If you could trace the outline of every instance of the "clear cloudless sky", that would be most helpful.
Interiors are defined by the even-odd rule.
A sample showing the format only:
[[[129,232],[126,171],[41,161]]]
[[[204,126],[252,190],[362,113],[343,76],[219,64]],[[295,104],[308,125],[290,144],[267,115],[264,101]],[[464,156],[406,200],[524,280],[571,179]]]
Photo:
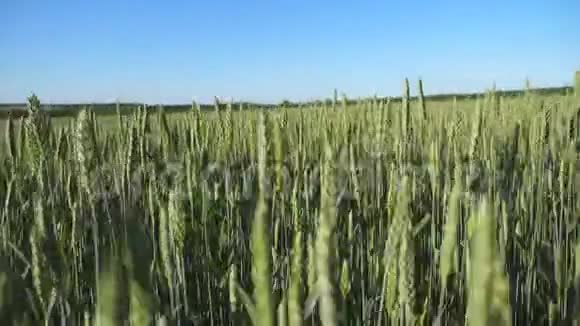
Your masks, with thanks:
[[[211,101],[214,95],[229,99],[271,102],[331,97],[334,87],[350,96],[399,95],[403,78],[424,78],[426,93],[480,91],[490,87],[494,81],[498,88],[519,88],[528,77],[533,86],[558,86],[572,83],[574,70],[580,70],[580,0],[472,0],[375,1],[277,0],[136,1],[124,0],[64,1],[0,0],[0,102],[22,102],[34,91],[43,102],[58,103],[115,101],[142,101],[150,103],[188,103],[194,98],[204,102]]]

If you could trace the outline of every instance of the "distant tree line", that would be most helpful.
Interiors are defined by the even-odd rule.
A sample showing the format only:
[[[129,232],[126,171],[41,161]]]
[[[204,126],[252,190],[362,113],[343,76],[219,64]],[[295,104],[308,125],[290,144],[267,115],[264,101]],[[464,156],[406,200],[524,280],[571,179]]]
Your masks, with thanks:
[[[48,112],[53,117],[59,117],[74,116],[78,111],[84,107],[91,107],[97,115],[116,114],[118,110],[121,114],[128,114],[137,108],[146,104],[136,103],[98,103],[96,104],[65,104],[41,105],[42,110]],[[357,99],[348,99],[345,97],[337,101],[336,94],[334,99],[327,99],[305,102],[293,102],[285,100],[278,104],[266,104],[245,102],[225,103],[219,103],[218,108],[223,111],[229,107],[233,110],[262,109],[270,109],[278,107],[291,108],[298,108],[311,105],[328,105],[345,103],[348,105],[354,104],[359,101],[369,100],[369,98]],[[14,118],[19,118],[27,115],[26,104],[22,103],[6,103],[0,105],[0,119],[7,118],[9,114]],[[448,94],[426,95],[425,98],[431,101],[448,101],[454,98],[458,100],[472,99],[483,95],[483,93],[464,93],[462,94]],[[531,90],[536,94],[541,95],[564,95],[574,92],[574,86],[566,87],[535,88]],[[163,105],[165,112],[185,112],[193,109],[192,104]],[[525,94],[526,90],[497,90],[496,94],[508,97],[520,96]],[[195,106],[202,111],[214,111],[216,108],[216,104],[201,104]],[[157,110],[160,105],[147,105],[147,109]],[[390,100],[396,102],[402,99],[399,97],[390,97]],[[379,100],[385,100],[387,97],[378,97]],[[580,76],[580,72],[576,75]]]

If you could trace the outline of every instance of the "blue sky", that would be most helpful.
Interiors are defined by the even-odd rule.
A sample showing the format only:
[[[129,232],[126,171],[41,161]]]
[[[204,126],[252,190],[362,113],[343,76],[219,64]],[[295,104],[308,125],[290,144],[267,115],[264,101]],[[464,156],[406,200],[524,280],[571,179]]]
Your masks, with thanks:
[[[131,1],[127,0],[65,1],[0,0],[0,102],[21,102],[34,90],[44,102],[97,102],[115,100],[157,103],[188,103],[193,98],[208,102],[215,95],[226,98],[267,102],[277,102],[283,99],[301,100],[331,96],[334,87],[352,96],[400,94],[402,78],[408,77],[413,81],[422,76],[427,93],[483,90],[495,82],[499,88],[521,87],[528,76],[534,86],[571,84],[574,69],[580,71],[580,0],[396,1],[236,0],[178,1]]]

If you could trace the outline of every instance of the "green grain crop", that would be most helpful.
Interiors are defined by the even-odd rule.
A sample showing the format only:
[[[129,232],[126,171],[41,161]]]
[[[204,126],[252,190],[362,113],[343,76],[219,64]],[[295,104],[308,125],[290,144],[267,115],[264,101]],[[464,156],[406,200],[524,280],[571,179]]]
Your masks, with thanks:
[[[420,79],[413,97],[408,79],[404,80],[402,97],[355,99],[335,91],[330,101],[265,109],[245,103],[215,101],[207,107],[193,101],[184,112],[143,105],[133,111],[118,103],[109,117],[91,108],[82,109],[74,119],[48,116],[36,95],[29,98],[27,113],[21,118],[12,115],[2,123],[0,150],[0,325],[15,325],[477,325],[578,325],[580,259],[579,186],[580,101],[573,95],[543,95],[530,88],[514,96],[495,90],[473,97],[436,98],[425,95]]]

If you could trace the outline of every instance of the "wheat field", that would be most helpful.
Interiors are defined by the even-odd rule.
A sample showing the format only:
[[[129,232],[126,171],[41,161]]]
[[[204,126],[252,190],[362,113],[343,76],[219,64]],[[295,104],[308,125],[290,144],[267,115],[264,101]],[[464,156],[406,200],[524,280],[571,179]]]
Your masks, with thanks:
[[[476,325],[580,325],[580,203],[579,199],[580,99],[574,95],[544,96],[530,91],[518,96],[501,96],[492,91],[472,100],[428,101],[419,93],[411,99],[409,82],[405,82],[401,100],[377,98],[353,103],[337,97],[330,103],[293,108],[239,110],[235,105],[225,105],[214,112],[201,112],[195,102],[189,112],[169,114],[160,107],[141,108],[130,114],[102,118],[86,108],[74,119],[52,119],[41,110],[38,98],[29,98],[28,117],[3,121],[0,163],[0,325]]]

